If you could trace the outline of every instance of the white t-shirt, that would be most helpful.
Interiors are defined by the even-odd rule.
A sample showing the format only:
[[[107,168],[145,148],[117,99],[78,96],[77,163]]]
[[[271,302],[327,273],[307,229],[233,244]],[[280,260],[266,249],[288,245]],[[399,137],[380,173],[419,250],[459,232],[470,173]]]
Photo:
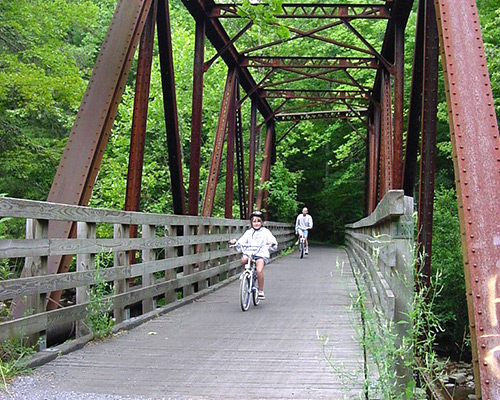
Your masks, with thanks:
[[[311,216],[308,214],[304,215],[300,213],[297,217],[296,222],[295,229],[302,229],[300,230],[312,229],[313,225],[313,221]]]
[[[245,253],[253,254],[259,257],[263,257],[268,259],[270,257],[269,248],[274,251],[278,250],[277,249],[277,240],[267,228],[261,227],[260,229],[256,230],[253,228],[248,229],[243,235],[236,243],[236,247],[238,251]],[[273,243],[273,245],[269,247],[269,242]]]

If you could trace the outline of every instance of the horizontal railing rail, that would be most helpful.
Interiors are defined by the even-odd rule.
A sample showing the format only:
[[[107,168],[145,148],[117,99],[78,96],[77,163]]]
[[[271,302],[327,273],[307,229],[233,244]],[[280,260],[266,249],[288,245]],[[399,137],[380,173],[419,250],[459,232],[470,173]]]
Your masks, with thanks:
[[[235,278],[241,268],[238,254],[227,246],[228,240],[239,237],[249,226],[248,221],[205,217],[169,215],[111,210],[0,197],[0,217],[25,220],[27,237],[23,239],[0,239],[0,261],[5,269],[11,262],[24,263],[23,275],[18,278],[0,280],[0,304],[4,311],[0,320],[0,341],[24,337],[41,338],[40,348],[45,348],[48,337],[57,335],[69,325],[77,337],[90,335],[88,324],[89,289],[99,280],[107,283],[108,291],[102,301],[110,301],[110,313],[118,326],[133,318],[153,315],[174,305],[198,297]],[[268,221],[265,226],[276,236],[281,250],[292,246],[295,240],[293,224]],[[49,224],[60,221],[76,225],[76,237],[69,238],[48,237]],[[47,266],[51,257],[71,257],[71,266],[68,272],[47,274]],[[62,296],[57,309],[47,312],[47,304],[52,293],[61,291]],[[22,305],[23,314],[15,319],[6,309],[13,310]],[[129,238],[130,225],[138,226],[138,238]]]
[[[367,289],[373,307],[382,313],[387,321],[391,321],[396,337],[396,348],[400,345],[405,337],[411,335],[414,288],[414,262],[413,247],[414,241],[413,198],[404,196],[404,192],[399,190],[388,191],[371,215],[357,222],[346,226],[346,249],[352,266],[358,279],[358,283]],[[394,365],[400,388],[405,388],[412,373],[401,359]]]

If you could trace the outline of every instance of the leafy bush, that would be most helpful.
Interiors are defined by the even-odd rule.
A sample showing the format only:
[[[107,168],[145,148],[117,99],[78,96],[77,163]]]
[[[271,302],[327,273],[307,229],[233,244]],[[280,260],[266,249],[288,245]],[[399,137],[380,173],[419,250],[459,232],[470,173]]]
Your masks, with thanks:
[[[434,206],[433,238],[432,257],[432,274],[440,274],[442,282],[441,291],[435,302],[434,312],[438,317],[444,329],[437,337],[441,347],[452,346],[447,351],[453,351],[458,357],[465,347],[465,355],[470,355],[470,350],[467,343],[468,329],[468,316],[466,298],[465,282],[462,259],[460,231],[456,194],[455,189],[437,188]]]

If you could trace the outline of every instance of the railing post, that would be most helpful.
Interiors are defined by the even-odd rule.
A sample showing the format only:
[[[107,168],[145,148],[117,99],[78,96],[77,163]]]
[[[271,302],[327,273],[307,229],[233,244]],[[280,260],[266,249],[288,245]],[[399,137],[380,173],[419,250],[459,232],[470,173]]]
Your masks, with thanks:
[[[194,294],[193,285],[189,283],[183,287],[183,298]],[[183,267],[183,275],[184,277],[188,276],[192,274],[194,269],[192,264],[185,264]],[[194,227],[193,227],[187,223],[183,225],[184,238],[187,235],[192,235],[194,232]],[[183,255],[185,256],[193,253],[193,248],[191,244],[185,244],[183,247]]]
[[[114,239],[129,239],[129,225],[115,224],[114,227]],[[114,253],[114,266],[128,266],[129,262],[128,251],[118,251]],[[127,279],[119,279],[114,281],[114,291],[115,295],[119,295],[127,292]],[[127,319],[125,308],[122,307],[114,309],[114,313],[115,323],[117,324]]]
[[[199,235],[205,236],[209,234],[209,226],[206,222],[202,222],[198,227]],[[208,288],[208,284],[207,279],[202,279],[204,280],[198,281],[198,291]],[[198,254],[201,255],[205,253],[208,249],[208,245],[205,243],[198,245]],[[198,269],[200,272],[206,270],[209,264],[206,260],[202,262],[198,262]]]
[[[26,277],[33,277],[42,276],[47,274],[47,261],[48,257],[44,256],[36,256],[32,257],[26,257],[24,271]],[[46,239],[48,236],[48,220],[26,219],[26,239]],[[46,311],[47,293],[39,293],[26,297],[24,309],[25,313],[32,314],[38,314]],[[44,331],[38,334],[29,336],[28,345],[34,345],[39,341],[39,349],[42,350],[46,348],[46,332]]]
[[[171,288],[166,291],[165,296],[165,305],[176,301],[176,295],[175,288]],[[176,278],[176,268],[171,268],[165,271],[165,281],[167,282]],[[165,259],[174,258],[176,255],[176,249],[172,246],[170,246],[165,249]],[[165,225],[165,236],[171,236],[169,237],[175,236],[177,231],[170,225]]]
[[[154,249],[150,249],[146,244],[146,248],[142,252],[142,259],[143,263],[147,263],[156,260],[156,253]],[[142,238],[147,239],[153,240],[155,236],[155,226],[143,224],[142,227]],[[143,314],[152,311],[155,307],[154,301],[153,297],[148,297],[142,301],[142,310]],[[155,279],[153,273],[146,273],[142,275],[142,287],[145,288],[154,285]]]
[[[86,253],[84,254],[77,254],[76,261],[76,272],[91,271],[95,269],[95,254]],[[77,239],[96,239],[96,225],[93,223],[77,222]],[[83,304],[89,302],[89,292],[90,286],[76,287],[76,304]],[[76,321],[76,338],[84,336],[90,333],[87,323],[87,319]]]
[[[211,225],[211,231],[212,235],[218,235],[221,231],[221,230],[219,225]],[[210,277],[210,286],[212,286],[219,282],[219,277],[220,276],[216,275]],[[220,245],[216,242],[211,242],[210,245],[210,251],[218,250]],[[222,262],[221,258],[217,258],[219,259],[209,261],[211,262],[211,266],[214,267],[220,265]]]

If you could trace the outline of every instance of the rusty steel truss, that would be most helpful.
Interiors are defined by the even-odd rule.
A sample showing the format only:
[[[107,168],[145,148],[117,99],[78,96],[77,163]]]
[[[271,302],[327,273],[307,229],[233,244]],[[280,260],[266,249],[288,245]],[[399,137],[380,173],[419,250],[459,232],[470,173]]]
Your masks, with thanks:
[[[178,121],[168,0],[121,0],[118,4],[79,110],[48,197],[51,202],[86,206],[89,201],[136,49],[139,48],[125,209],[139,211],[155,26],[158,39],[168,154],[174,214],[200,215],[199,202],[203,200],[201,215],[212,216],[223,158],[226,162],[225,218],[233,218],[234,165],[236,161],[240,218],[245,218],[254,207],[267,209],[268,193],[261,188],[256,190],[256,154],[263,149],[259,183],[269,181],[278,143],[302,121],[343,120],[360,136],[366,145],[365,213],[370,214],[388,190],[402,189],[412,197],[418,181],[418,248],[424,259],[421,268],[426,284],[431,276],[430,264],[434,187],[439,51],[443,67],[457,187],[478,398],[500,399],[500,225],[497,219],[500,188],[500,157],[498,129],[475,0],[372,0],[372,4],[284,3],[274,14],[271,25],[287,31],[290,35],[259,43],[247,38],[257,22],[246,18],[240,4],[218,4],[213,0],[181,0],[194,20],[195,32],[188,195],[185,194]],[[223,61],[228,68],[227,82],[222,98],[209,175],[203,196],[200,196],[200,152],[202,141],[204,76],[217,61]],[[410,13],[418,8],[410,99],[405,103],[404,61],[405,31]],[[74,225],[62,223],[50,223],[48,237],[68,237],[76,234]],[[385,32],[383,42],[377,44],[363,33],[367,24],[381,24]],[[67,272],[70,261],[51,256],[47,273]],[[244,134],[242,107],[248,99],[251,103],[250,132]],[[58,308],[60,293],[51,293],[48,309]],[[209,60],[204,59],[207,45],[215,55]],[[282,136],[276,141],[278,123],[284,127]],[[302,55],[293,54],[294,46],[300,46]]]

